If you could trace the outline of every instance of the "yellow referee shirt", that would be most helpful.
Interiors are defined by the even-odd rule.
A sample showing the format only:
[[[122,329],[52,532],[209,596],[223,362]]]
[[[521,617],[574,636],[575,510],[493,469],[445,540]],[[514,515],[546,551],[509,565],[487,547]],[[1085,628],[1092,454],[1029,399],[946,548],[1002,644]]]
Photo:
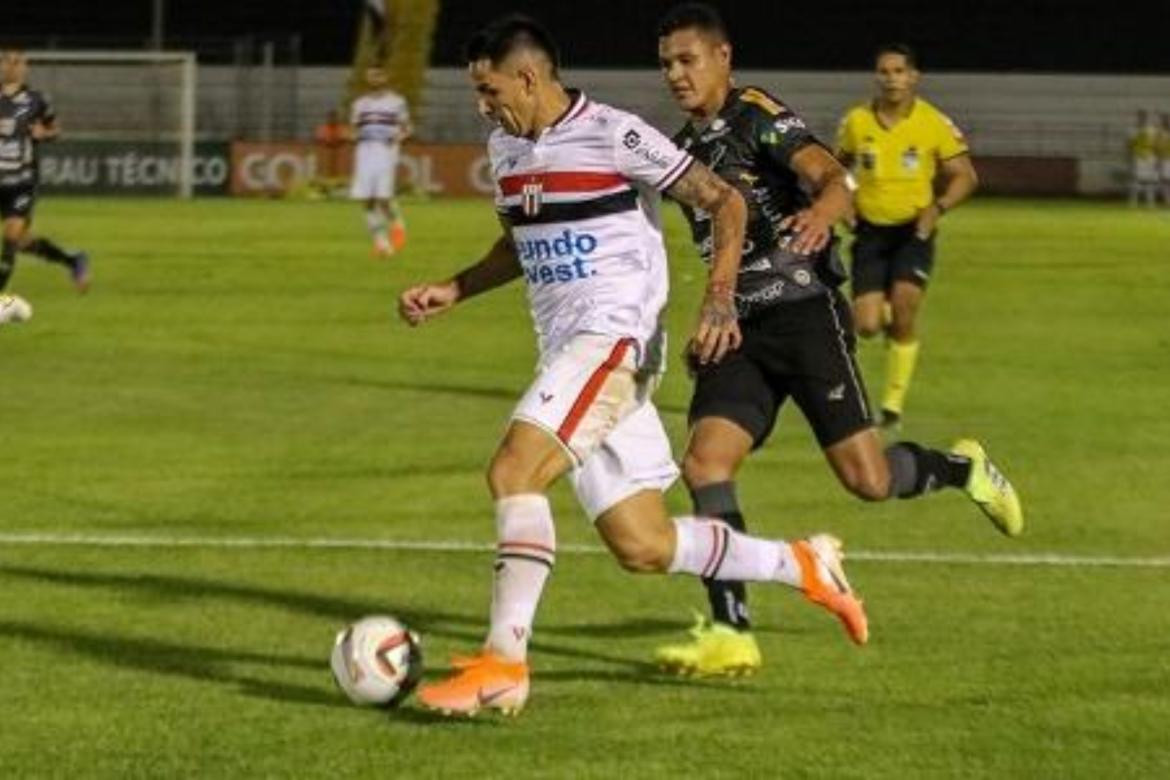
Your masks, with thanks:
[[[1129,138],[1129,148],[1132,159],[1136,161],[1141,160],[1154,160],[1158,155],[1159,130],[1150,124],[1136,129]]]
[[[844,116],[839,127],[837,142],[838,152],[850,155],[854,161],[853,172],[858,184],[856,203],[860,217],[871,223],[881,225],[902,224],[914,219],[919,211],[934,199],[933,182],[939,162],[967,153],[968,146],[962,133],[947,116],[923,99],[916,98],[909,115],[890,128],[883,125],[871,103],[856,106]]]
[[[1161,129],[1158,134],[1157,145],[1156,144],[1158,158],[1164,163],[1170,163],[1170,129]]]

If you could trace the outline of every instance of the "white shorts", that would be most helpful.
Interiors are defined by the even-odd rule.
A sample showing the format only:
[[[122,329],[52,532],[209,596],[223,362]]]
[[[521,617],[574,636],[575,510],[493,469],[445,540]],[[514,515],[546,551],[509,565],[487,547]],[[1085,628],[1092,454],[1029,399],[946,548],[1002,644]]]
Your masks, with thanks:
[[[399,156],[399,149],[397,145],[367,142],[358,144],[355,150],[353,176],[351,182],[350,197],[357,200],[378,199],[390,199],[395,195],[396,172]]]
[[[1132,174],[1134,182],[1140,184],[1150,184],[1157,183],[1159,179],[1158,161],[1152,159],[1133,160]]]
[[[637,369],[637,351],[633,340],[585,333],[573,338],[564,348],[542,364],[538,376],[515,408],[511,419],[525,421],[546,430],[559,441],[576,465],[570,477],[579,501],[591,519],[638,491],[649,489],[665,490],[678,476],[668,438],[650,398],[658,377],[640,375]]]

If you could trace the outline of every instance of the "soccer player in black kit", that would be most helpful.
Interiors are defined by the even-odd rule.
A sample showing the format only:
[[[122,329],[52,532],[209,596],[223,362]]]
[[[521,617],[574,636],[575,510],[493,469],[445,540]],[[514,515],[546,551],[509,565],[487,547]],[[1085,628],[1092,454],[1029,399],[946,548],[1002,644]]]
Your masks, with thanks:
[[[67,252],[49,239],[32,235],[29,230],[35,205],[38,176],[37,145],[55,138],[59,132],[54,112],[44,94],[26,87],[27,59],[22,50],[7,49],[0,51],[0,217],[3,221],[3,237],[0,249],[0,292],[4,289],[14,270],[17,252],[24,251],[67,268],[79,291],[86,291],[90,280],[88,256],[82,251]]]
[[[855,340],[849,304],[837,288],[845,277],[833,236],[833,225],[851,213],[853,183],[848,174],[794,112],[762,88],[734,85],[731,75],[731,47],[724,23],[712,7],[690,2],[671,10],[658,27],[659,61],[668,89],[690,119],[673,140],[739,190],[749,208],[746,239],[735,297],[743,338],[742,346],[716,364],[689,360],[695,383],[689,414],[690,435],[682,469],[697,515],[716,516],[740,531],[745,528],[733,481],[744,458],[767,440],[783,403],[791,397],[808,420],[829,463],[844,488],[865,501],[915,497],[947,486],[964,490],[1003,533],[1014,536],[1023,530],[1022,512],[1014,490],[975,440],[960,440],[948,453],[905,441],[883,448],[854,358]],[[706,580],[713,621],[699,621],[689,641],[659,648],[655,658],[661,666],[690,675],[730,675],[752,673],[762,662],[751,630],[743,584]],[[708,215],[683,206],[696,245],[705,261],[710,253],[711,231]]]

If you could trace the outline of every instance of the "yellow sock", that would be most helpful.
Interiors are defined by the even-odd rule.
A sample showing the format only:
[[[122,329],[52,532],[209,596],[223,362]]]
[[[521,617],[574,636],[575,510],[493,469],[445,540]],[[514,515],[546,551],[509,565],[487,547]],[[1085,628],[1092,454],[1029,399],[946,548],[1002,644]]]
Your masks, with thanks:
[[[888,344],[886,376],[886,383],[881,408],[902,415],[905,400],[914,371],[919,349],[919,341],[902,343],[891,340]]]

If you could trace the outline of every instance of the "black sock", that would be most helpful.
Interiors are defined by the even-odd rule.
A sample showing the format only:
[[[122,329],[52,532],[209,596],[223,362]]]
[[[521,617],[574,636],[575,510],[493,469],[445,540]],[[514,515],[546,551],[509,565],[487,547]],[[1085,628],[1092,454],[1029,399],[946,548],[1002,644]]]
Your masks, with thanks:
[[[0,292],[4,289],[15,268],[16,254],[17,244],[9,239],[3,239],[2,246],[0,250]]]
[[[713,621],[730,626],[740,631],[749,631],[751,627],[747,602],[747,591],[744,583],[735,581],[723,581],[704,578],[703,582],[707,591]],[[696,515],[718,518],[737,531],[746,532],[746,525],[738,506],[735,491],[735,483],[731,481],[711,484],[692,490],[692,498]]]
[[[66,265],[72,268],[76,262],[73,254],[66,251],[47,238],[38,237],[30,241],[25,247],[26,251],[50,262]]]
[[[923,447],[913,442],[900,442],[887,448],[886,455],[891,475],[891,494],[900,498],[910,498],[947,487],[964,488],[970,478],[971,460],[965,457]]]

